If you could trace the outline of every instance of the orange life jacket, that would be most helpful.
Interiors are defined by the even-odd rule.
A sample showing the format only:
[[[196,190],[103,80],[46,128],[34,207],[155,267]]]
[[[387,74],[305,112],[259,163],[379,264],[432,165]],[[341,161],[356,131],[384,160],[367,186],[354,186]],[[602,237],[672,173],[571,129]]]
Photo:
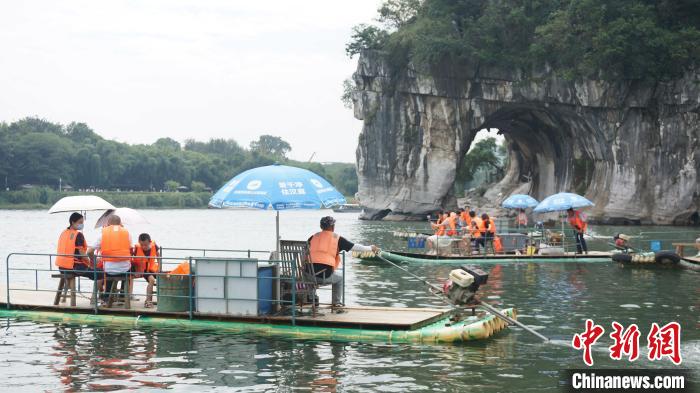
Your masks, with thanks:
[[[477,238],[481,237],[481,233],[482,221],[479,217],[475,217],[471,220],[470,225],[470,232],[473,238]]]
[[[322,231],[313,235],[310,241],[309,249],[311,262],[314,263],[324,264],[332,267],[335,269],[340,265],[339,246],[340,236],[330,231]]]
[[[431,224],[431,226],[434,230],[434,234],[438,236],[444,236],[445,234],[445,226],[443,225],[445,221],[445,219],[444,215],[439,215],[435,224]]]
[[[495,236],[493,241],[494,251],[497,253],[501,253],[503,250],[502,243],[500,237],[496,236]]]
[[[480,232],[484,233],[488,232],[489,233],[495,234],[496,230],[495,223],[493,219],[489,217],[488,221],[483,220],[483,219],[479,221],[479,228]],[[489,223],[489,227],[487,229],[486,225],[486,221],[487,222]]]
[[[569,217],[568,220],[571,226],[578,230],[582,232],[585,232],[587,227],[587,223],[582,220],[580,215],[580,211],[576,210],[573,215],[574,216]]]
[[[181,263],[176,267],[176,268],[169,272],[169,274],[178,275],[189,275],[190,273],[190,266],[189,261],[185,261]]]
[[[134,251],[133,255],[136,257],[142,257],[140,258],[132,258],[132,264],[135,272],[142,272],[157,273],[159,266],[158,262],[156,258],[158,257],[157,250],[157,246],[155,242],[151,241],[151,247],[149,251],[148,255],[145,255],[142,248],[138,243],[134,245],[133,249]],[[142,258],[144,257],[150,257],[148,258]]]
[[[80,254],[85,255],[87,248],[85,244],[81,246],[76,246],[76,242],[79,232],[78,230],[68,228],[63,231],[60,236],[58,241],[57,254],[68,254],[73,255],[76,249],[79,249]],[[55,260],[55,265],[60,268],[72,270],[76,261],[79,263],[84,263],[79,258],[72,256],[57,256]]]
[[[121,261],[130,260],[129,256],[131,255],[131,247],[129,237],[129,232],[123,227],[119,225],[113,225],[102,228],[101,250],[102,262]]]
[[[449,236],[453,236],[457,234],[456,227],[457,229],[457,218],[456,214],[455,216],[450,215],[447,220],[447,225],[449,228],[448,232],[447,230],[447,235]]]
[[[460,217],[464,222],[466,227],[469,228],[471,223],[471,216],[466,212],[462,212],[461,214],[460,212]]]

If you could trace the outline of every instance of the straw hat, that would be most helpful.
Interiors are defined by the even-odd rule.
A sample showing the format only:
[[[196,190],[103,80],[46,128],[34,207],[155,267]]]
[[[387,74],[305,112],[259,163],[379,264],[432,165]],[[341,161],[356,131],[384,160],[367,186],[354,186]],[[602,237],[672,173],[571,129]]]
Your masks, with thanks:
[[[627,235],[623,234],[619,234],[618,236],[619,238],[624,240],[626,241],[630,241],[631,237]]]

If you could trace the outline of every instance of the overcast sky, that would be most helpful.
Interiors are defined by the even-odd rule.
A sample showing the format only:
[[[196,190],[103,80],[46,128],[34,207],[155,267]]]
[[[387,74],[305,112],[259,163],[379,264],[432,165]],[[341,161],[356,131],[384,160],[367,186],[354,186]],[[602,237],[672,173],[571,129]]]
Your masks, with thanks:
[[[361,124],[341,103],[342,83],[355,70],[355,61],[348,58],[343,51],[353,25],[374,20],[380,0],[227,1],[181,0],[139,1],[4,1],[0,7],[0,120],[9,122],[28,116],[36,116],[59,123],[84,122],[105,137],[132,143],[149,143],[166,136],[182,141],[188,138],[204,140],[214,137],[232,138],[245,146],[264,133],[281,136],[292,145],[292,159],[307,160],[315,152],[315,161],[353,161]]]

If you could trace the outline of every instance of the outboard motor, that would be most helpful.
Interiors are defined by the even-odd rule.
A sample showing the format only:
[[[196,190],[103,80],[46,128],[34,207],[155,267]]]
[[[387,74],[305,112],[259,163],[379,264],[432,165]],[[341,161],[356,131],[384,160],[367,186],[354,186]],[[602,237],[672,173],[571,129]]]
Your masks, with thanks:
[[[454,305],[468,305],[476,303],[474,297],[480,286],[486,284],[488,280],[488,273],[479,268],[474,266],[464,265],[459,269],[451,270],[448,280],[443,287],[444,294]]]

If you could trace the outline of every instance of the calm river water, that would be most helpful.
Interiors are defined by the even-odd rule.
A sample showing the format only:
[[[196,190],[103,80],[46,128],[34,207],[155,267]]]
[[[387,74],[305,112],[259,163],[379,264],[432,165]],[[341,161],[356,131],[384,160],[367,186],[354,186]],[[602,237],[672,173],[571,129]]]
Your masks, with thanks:
[[[239,336],[211,331],[188,332],[140,326],[128,329],[96,325],[43,323],[7,318],[0,320],[0,387],[7,391],[101,391],[170,389],[176,391],[288,391],[293,389],[319,391],[435,391],[492,392],[517,391],[547,392],[561,390],[559,370],[582,367],[581,353],[570,348],[572,334],[582,331],[586,317],[606,327],[606,335],[597,343],[594,358],[597,367],[629,367],[629,363],[610,360],[608,354],[610,322],[637,323],[642,331],[641,352],[645,358],[646,335],[652,322],[680,321],[682,328],[682,367],[700,371],[700,273],[677,270],[645,270],[622,268],[611,263],[586,263],[548,264],[524,263],[511,265],[488,265],[492,275],[481,296],[494,305],[517,307],[522,322],[534,326],[554,341],[546,345],[520,329],[510,329],[487,341],[461,346],[420,346],[317,342]],[[186,247],[272,249],[274,244],[274,216],[272,212],[196,210],[144,210],[151,224],[131,229],[132,233],[148,231],[159,244],[168,247]],[[346,295],[348,304],[407,307],[440,306],[417,282],[393,267],[348,262]],[[68,214],[49,215],[42,211],[0,211],[0,257],[3,263],[8,252],[54,252],[56,240]],[[337,231],[352,240],[365,243],[373,242],[389,250],[404,244],[391,236],[393,230],[419,224],[357,221],[357,214],[337,214]],[[305,239],[317,229],[319,218],[331,211],[291,211],[281,213],[281,232],[284,239]],[[414,272],[436,282],[448,275],[453,266],[412,266]],[[673,365],[668,361],[637,360],[632,366],[666,368]],[[24,266],[46,266],[46,259],[27,259]],[[618,228],[592,228],[600,234],[614,233]],[[87,226],[93,226],[98,213],[90,213]],[[648,228],[624,228],[628,231],[678,229]],[[94,239],[94,231],[87,230],[88,241]],[[33,284],[31,276],[22,279]]]

